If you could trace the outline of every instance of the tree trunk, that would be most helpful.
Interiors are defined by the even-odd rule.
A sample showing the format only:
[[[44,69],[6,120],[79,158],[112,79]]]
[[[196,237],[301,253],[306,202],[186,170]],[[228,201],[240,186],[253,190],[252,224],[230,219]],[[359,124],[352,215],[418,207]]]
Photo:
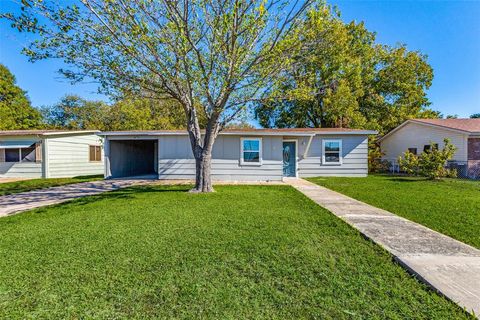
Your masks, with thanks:
[[[198,125],[198,121],[195,121],[195,125],[187,127],[196,164],[196,170],[195,187],[190,191],[196,193],[213,192],[211,176],[211,162],[213,145],[219,130],[219,125],[215,116],[209,120],[203,136],[201,133]]]
[[[211,176],[211,151],[205,152],[201,152],[199,157],[195,157],[196,165],[196,174],[195,187],[190,192],[214,192],[212,185]]]

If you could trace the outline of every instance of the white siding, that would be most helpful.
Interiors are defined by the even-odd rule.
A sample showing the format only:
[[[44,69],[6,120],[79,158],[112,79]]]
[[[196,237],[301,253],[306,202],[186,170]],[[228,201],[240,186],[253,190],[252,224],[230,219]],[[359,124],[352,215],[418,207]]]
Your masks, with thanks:
[[[104,174],[103,147],[102,148],[102,161],[98,162],[89,162],[89,145],[102,145],[102,141],[99,136],[92,134],[86,135],[65,136],[57,137],[47,137],[47,153],[44,157],[48,157],[47,161],[48,167],[48,178],[61,177],[71,177],[78,176]]]
[[[429,145],[433,142],[438,144],[439,148],[443,148],[444,144],[443,142],[444,138],[449,138],[451,143],[457,147],[457,150],[452,160],[461,161],[467,161],[467,136],[464,134],[451,131],[436,127],[414,123],[407,123],[407,124],[381,141],[381,148],[384,153],[383,159],[390,160],[396,160],[409,148],[417,148],[417,152],[419,155],[423,151],[424,145]]]
[[[0,163],[0,177],[25,178],[42,178],[42,166],[41,162],[19,162],[15,163],[11,162],[3,162],[3,154]],[[28,136],[13,136],[9,137],[0,137],[0,145],[10,145],[23,144],[30,145],[40,141],[40,139],[36,137]]]
[[[42,164],[39,162],[30,162],[14,163],[10,163],[0,162],[0,177],[5,177],[28,178],[42,178]]]
[[[258,166],[246,165],[240,165],[240,140],[241,136],[219,136],[215,143],[212,154],[212,180],[253,181],[282,180],[282,137],[262,137],[262,165]],[[159,179],[195,179],[195,164],[188,136],[164,136],[159,138]]]
[[[312,140],[307,154],[304,153],[308,145],[309,137],[298,138],[298,177],[304,177],[327,176],[358,176],[362,177],[368,175],[368,140],[367,136],[359,135],[335,135],[321,136],[317,135]],[[343,159],[342,164],[336,165],[326,165],[322,164],[322,140],[328,140],[337,139],[342,140],[342,155]]]

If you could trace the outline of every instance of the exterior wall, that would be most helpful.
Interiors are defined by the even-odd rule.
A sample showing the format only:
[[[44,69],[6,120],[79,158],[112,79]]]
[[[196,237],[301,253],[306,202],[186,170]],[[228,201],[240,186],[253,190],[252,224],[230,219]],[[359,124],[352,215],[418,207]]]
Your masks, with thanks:
[[[417,148],[417,152],[419,155],[423,151],[424,145],[428,145],[432,143],[438,143],[440,149],[444,147],[443,138],[449,138],[451,143],[457,147],[457,150],[452,160],[459,161],[467,161],[467,135],[436,127],[414,123],[407,123],[404,127],[395,132],[381,141],[381,149],[385,154],[382,159],[389,160],[396,160],[409,148]]]
[[[67,177],[104,174],[104,155],[102,147],[102,161],[94,162],[89,162],[89,145],[102,145],[102,138],[93,134],[87,134],[89,135],[51,136],[45,139],[44,148],[44,163],[45,171],[44,176],[48,178]]]
[[[30,162],[14,163],[10,163],[0,162],[0,177],[30,178],[42,178],[42,164],[39,162]]]
[[[5,158],[3,148],[0,151],[0,177],[23,178],[42,178],[42,164],[40,161],[34,162],[4,162]],[[33,144],[40,141],[40,139],[35,137],[29,136],[15,136],[13,137],[2,137],[0,138],[2,145],[15,145],[21,143]]]
[[[312,140],[307,154],[305,154],[308,143],[309,137],[301,137],[297,139],[298,157],[298,177],[304,177],[327,176],[340,176],[363,177],[368,175],[368,137],[363,135],[329,135],[327,136],[315,135]],[[326,165],[322,164],[322,141],[325,139],[329,140],[336,139],[342,140],[342,163],[338,165]]]
[[[262,165],[240,165],[240,142],[241,136],[234,136],[220,135],[215,142],[212,154],[212,179],[217,180],[248,181],[277,181],[282,179],[282,136],[262,136]],[[190,142],[188,136],[160,136],[159,141],[159,179],[195,179],[195,161],[191,149]]]

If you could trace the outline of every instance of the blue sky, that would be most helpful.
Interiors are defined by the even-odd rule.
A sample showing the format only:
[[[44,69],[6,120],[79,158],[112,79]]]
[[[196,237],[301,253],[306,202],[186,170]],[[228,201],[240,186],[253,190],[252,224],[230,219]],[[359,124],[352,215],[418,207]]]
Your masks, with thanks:
[[[377,42],[392,45],[404,42],[410,50],[418,50],[428,55],[428,60],[434,70],[434,81],[428,93],[433,109],[438,110],[445,114],[456,114],[462,117],[467,117],[471,114],[480,112],[480,1],[391,1],[333,0],[328,3],[337,5],[345,21],[365,21],[368,30],[377,32]],[[55,71],[63,65],[58,61],[43,61],[32,64],[20,53],[22,46],[28,42],[28,36],[16,32],[4,21],[0,21],[0,62],[6,65],[15,75],[18,83],[28,94],[34,106],[50,105],[56,103],[64,94],[74,93],[90,99],[102,99],[100,95],[96,94],[96,86],[92,84],[79,84],[72,86]],[[12,7],[10,0],[0,0],[0,11],[5,11]]]

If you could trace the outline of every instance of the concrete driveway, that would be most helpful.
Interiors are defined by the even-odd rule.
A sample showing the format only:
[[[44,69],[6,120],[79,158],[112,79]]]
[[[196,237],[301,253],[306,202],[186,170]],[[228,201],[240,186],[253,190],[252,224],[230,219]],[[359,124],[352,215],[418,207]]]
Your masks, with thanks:
[[[0,217],[8,216],[28,210],[45,206],[64,202],[78,198],[94,195],[136,185],[153,183],[157,180],[147,179],[117,179],[112,180],[104,180],[65,185],[15,194],[0,196]]]

